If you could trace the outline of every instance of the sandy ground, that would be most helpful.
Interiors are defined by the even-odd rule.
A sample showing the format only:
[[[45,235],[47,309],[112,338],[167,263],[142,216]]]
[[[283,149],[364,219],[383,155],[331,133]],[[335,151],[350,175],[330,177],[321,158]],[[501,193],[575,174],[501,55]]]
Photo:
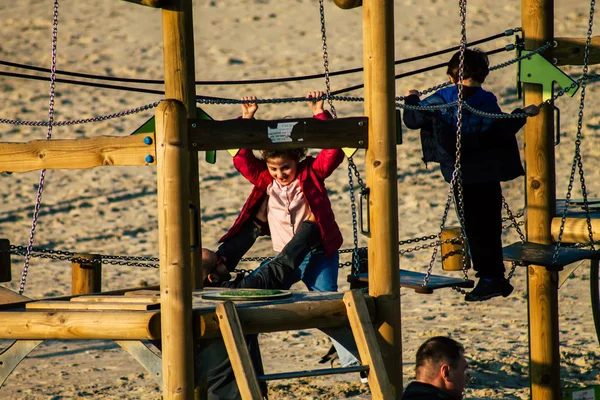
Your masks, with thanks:
[[[35,243],[38,247],[76,252],[157,257],[156,177],[154,168],[107,167],[84,170],[51,170],[47,174]],[[316,74],[323,71],[319,9],[317,1],[217,0],[194,2],[196,78],[200,80],[241,80]],[[404,383],[414,377],[414,354],[419,344],[431,335],[449,335],[465,344],[471,369],[466,398],[491,399],[525,399],[529,397],[526,275],[524,269],[518,269],[513,280],[516,289],[512,297],[471,305],[450,289],[423,296],[406,289],[402,291]],[[64,1],[59,10],[57,69],[117,77],[162,79],[161,12],[126,2],[86,2]],[[95,341],[78,342],[46,341],[15,369],[0,391],[1,399],[159,399],[159,387],[145,370],[113,342]],[[559,290],[562,386],[600,384],[599,348],[594,329],[589,298],[589,267],[579,267]],[[398,147],[400,239],[430,235],[438,230],[448,190],[436,166],[425,167],[420,160],[420,145],[416,132],[405,132],[404,144]],[[460,32],[457,2],[433,0],[400,0],[395,2],[396,60],[458,45]],[[51,58],[52,5],[47,1],[0,2],[1,60],[49,67]],[[203,245],[214,248],[220,235],[232,224],[251,186],[235,172],[227,152],[219,152],[217,164],[200,163]],[[81,119],[123,111],[161,100],[155,95],[57,83],[56,92],[56,120]],[[330,346],[326,337],[316,330],[261,335],[265,367],[268,373],[320,367],[317,362]],[[39,171],[0,176],[0,235],[16,245],[27,245]],[[330,71],[362,66],[362,10],[340,10],[329,0],[325,4]],[[49,83],[0,76],[1,119],[47,120]],[[354,375],[272,383],[270,397],[310,399],[368,398],[368,389]],[[469,1],[467,32],[470,41],[520,26],[520,2]],[[33,298],[70,294],[70,263],[37,258],[31,261],[25,294]],[[198,94],[236,98],[249,94],[270,98],[304,96],[309,89],[325,89],[323,79],[310,81],[252,86],[197,86]],[[598,198],[599,129],[600,119],[595,113],[600,100],[597,84],[587,89],[583,152],[590,195]],[[558,198],[566,193],[576,133],[578,98],[560,98],[562,143],[556,150]],[[153,114],[149,111],[99,123],[54,128],[53,139],[129,134]],[[352,225],[345,163],[327,182],[337,219],[345,238],[344,248],[352,247]],[[556,1],[556,36],[585,36],[589,9],[586,1]],[[103,290],[158,283],[158,270],[107,265],[103,272]],[[486,86],[497,94],[505,112],[520,105],[515,88],[515,66],[491,73]],[[47,129],[0,125],[0,140],[6,143],[45,139]],[[444,81],[443,69],[396,81],[398,96],[413,88],[422,90]],[[305,104],[261,105],[258,116],[263,119],[310,115]],[[522,180],[504,184],[505,195],[515,212],[524,207]],[[402,268],[424,271],[432,252],[425,250],[401,257]],[[204,107],[216,120],[238,116],[238,105]],[[333,90],[362,83],[361,73],[331,77]],[[363,115],[362,103],[336,102],[338,116]],[[446,55],[396,67],[397,74],[448,60]],[[24,258],[13,256],[13,281],[5,285],[17,290]],[[251,256],[270,254],[268,240],[261,240],[252,251]],[[514,40],[513,36],[482,45],[486,51],[502,47]],[[491,56],[492,65],[514,58],[514,52]],[[339,271],[340,290],[347,290],[347,267]],[[580,66],[564,69],[575,77],[581,76]],[[354,157],[364,174],[364,152]],[[507,244],[519,239],[512,231],[504,236]],[[447,274],[437,262],[435,273]],[[4,71],[26,72],[5,66]],[[348,94],[362,97],[362,90]]]

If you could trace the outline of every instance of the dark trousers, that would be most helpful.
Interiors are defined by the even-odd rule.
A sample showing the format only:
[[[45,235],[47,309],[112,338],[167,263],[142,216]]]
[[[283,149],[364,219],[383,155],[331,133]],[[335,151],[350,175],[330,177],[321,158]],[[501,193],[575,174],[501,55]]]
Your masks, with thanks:
[[[500,181],[469,184],[463,184],[464,228],[468,240],[473,269],[477,272],[476,276],[482,278],[504,277],[505,269],[503,262],[502,247],[502,194]],[[458,192],[455,187],[455,198]]]

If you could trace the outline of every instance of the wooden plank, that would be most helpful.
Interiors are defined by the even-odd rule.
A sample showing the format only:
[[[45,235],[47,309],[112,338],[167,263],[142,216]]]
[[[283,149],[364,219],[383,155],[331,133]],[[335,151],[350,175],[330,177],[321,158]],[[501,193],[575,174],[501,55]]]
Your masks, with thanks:
[[[171,0],[123,0],[125,1],[154,8],[166,8],[170,6],[172,2]]]
[[[373,399],[378,399],[385,400],[395,398],[394,393],[386,372],[386,368],[377,341],[369,312],[366,305],[363,294],[358,290],[355,289],[348,292],[344,295],[344,299],[350,324],[359,353],[362,365],[369,366],[368,377],[368,381]]]
[[[344,9],[350,9],[362,6],[362,0],[334,0],[334,2],[339,8]]]
[[[85,139],[48,140],[41,140],[24,143],[0,143],[0,172],[24,172],[43,169],[81,169],[102,166],[146,166],[155,164],[155,157],[154,135],[149,134],[120,137],[113,137],[109,136]],[[144,144],[145,137],[151,137],[151,144]],[[151,161],[146,159],[147,156],[153,157]]]
[[[27,301],[31,301],[31,299],[25,296],[20,295],[16,292],[4,287],[0,286],[0,304],[6,304],[19,303],[19,304]]]
[[[239,318],[235,308],[232,302],[225,302],[217,305],[216,312],[223,338],[241,396],[242,400],[261,400],[262,396],[255,369],[251,360],[246,342]]]
[[[160,290],[158,289],[138,289],[134,290],[123,292],[124,296],[160,296]],[[158,288],[158,286],[154,286],[152,287]]]
[[[95,311],[45,310],[28,310],[26,311],[0,311],[0,339],[90,339],[157,340],[161,338],[160,311],[121,311],[101,310]]]
[[[75,254],[73,258],[81,261],[72,261],[72,295],[97,293],[101,292],[102,274],[102,266],[101,262],[102,258],[100,255],[86,254]]]
[[[555,244],[550,244],[546,245],[537,243],[529,242],[524,243],[518,242],[503,248],[503,256],[505,261],[513,261],[520,265],[534,265],[546,267],[549,271],[559,271],[566,265],[586,259],[596,259],[600,258],[600,250],[593,251],[585,249],[561,247],[555,261],[553,258],[555,250]]]
[[[427,286],[423,286],[424,280],[426,274],[418,272],[400,269],[400,285],[401,287],[414,289],[417,293],[427,294],[433,293],[434,290],[453,287],[470,288],[474,287],[474,281],[470,280],[465,280],[461,278],[457,278],[446,276],[434,275],[430,275]],[[361,282],[369,282],[369,277],[368,273],[362,273],[355,276],[350,275],[348,279],[355,279]]]
[[[0,239],[0,282],[10,282],[12,278],[11,271],[11,265],[10,242],[8,239]]]
[[[299,148],[340,148],[344,147],[357,148],[366,148],[368,144],[368,121],[366,117],[351,117],[328,120],[320,120],[312,118],[269,120],[240,119],[220,121],[196,119],[189,121],[190,127],[190,148],[197,151],[216,150],[225,150],[233,148],[268,149]]]
[[[562,237],[562,243],[590,243],[589,234],[587,221],[585,217],[581,218],[571,218],[567,217],[565,221],[563,234]],[[562,217],[556,217],[552,219],[551,230],[552,237],[554,241],[558,241],[558,237],[560,232],[560,228],[562,224]],[[591,223],[594,240],[600,239],[600,218],[594,218],[590,220]]]
[[[42,310],[40,309],[57,310],[112,310],[135,311],[143,311],[159,309],[161,304],[155,303],[140,303],[96,302],[50,301],[34,301],[26,304],[26,309],[35,309]]]
[[[554,39],[557,43],[557,46],[552,50],[552,54],[556,61],[556,66],[565,65],[584,65],[584,54],[586,38],[559,37]],[[591,65],[600,63],[600,36],[592,36],[589,51],[588,65]]]
[[[131,296],[123,295],[125,296],[97,295],[93,296],[81,296],[75,297],[70,300],[72,302],[86,302],[109,303],[126,303],[133,304],[131,303],[144,304],[154,304],[160,302],[160,296]]]

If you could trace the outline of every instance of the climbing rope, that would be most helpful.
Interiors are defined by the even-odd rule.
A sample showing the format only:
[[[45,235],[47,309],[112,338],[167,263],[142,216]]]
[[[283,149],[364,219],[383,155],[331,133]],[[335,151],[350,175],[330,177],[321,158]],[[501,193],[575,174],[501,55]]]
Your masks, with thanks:
[[[54,118],[55,86],[56,56],[57,40],[58,18],[58,0],[54,0],[53,15],[52,43],[51,46],[51,65],[50,88],[50,94],[48,116],[48,124],[46,140],[50,140],[52,135],[52,125]],[[42,169],[40,175],[33,215],[27,250],[25,257],[19,290],[19,294],[23,294],[25,287],[31,253],[31,249],[33,246],[35,234],[45,179],[46,169]]]

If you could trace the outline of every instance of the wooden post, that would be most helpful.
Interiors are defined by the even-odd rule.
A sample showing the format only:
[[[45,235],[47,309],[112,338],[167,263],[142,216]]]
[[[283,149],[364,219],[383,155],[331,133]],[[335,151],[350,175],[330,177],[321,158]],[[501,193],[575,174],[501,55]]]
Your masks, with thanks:
[[[370,188],[370,217],[371,237],[368,241],[370,270],[369,283],[369,293],[375,300],[377,311],[375,324],[378,331],[378,340],[389,380],[392,384],[397,400],[402,396],[402,362],[400,288],[398,242],[398,209],[395,114],[394,47],[394,0],[364,0],[363,5],[363,34],[365,101],[365,114],[369,119],[369,147],[366,153],[367,182]]]
[[[102,271],[101,258],[99,255],[87,254],[75,254],[74,258],[82,261],[72,261],[72,295],[88,294],[101,292],[102,278]]]
[[[193,399],[193,355],[191,313],[192,300],[190,275],[189,226],[188,204],[189,190],[187,174],[188,170],[187,125],[185,108],[181,102],[174,100],[165,100],[159,106],[156,113],[156,127],[158,214],[161,301],[163,398],[167,400],[179,399],[188,400]]]
[[[188,120],[197,117],[195,82],[194,48],[192,0],[170,0],[169,8],[162,11],[164,60],[165,98],[180,100],[186,108]],[[189,202],[194,206],[196,210],[200,210],[199,176],[198,165],[198,151],[189,151]],[[198,227],[198,247],[191,255],[191,262],[190,279],[193,283],[193,288],[201,288],[202,282],[196,274],[200,267],[201,261],[201,236],[200,227]]]
[[[11,264],[10,245],[10,241],[7,239],[0,239],[0,282],[10,282],[12,278],[11,271]]]
[[[531,400],[560,400],[560,362],[558,332],[558,273],[548,271],[543,266],[528,266],[528,293]],[[555,166],[552,110],[544,106],[538,116],[529,119],[525,127],[525,150],[527,217],[526,228],[528,241],[538,243],[551,244],[551,220],[555,212]],[[532,50],[553,39],[554,0],[522,0],[522,24],[526,50]],[[542,104],[542,86],[535,84],[524,84],[524,99],[526,104]]]

